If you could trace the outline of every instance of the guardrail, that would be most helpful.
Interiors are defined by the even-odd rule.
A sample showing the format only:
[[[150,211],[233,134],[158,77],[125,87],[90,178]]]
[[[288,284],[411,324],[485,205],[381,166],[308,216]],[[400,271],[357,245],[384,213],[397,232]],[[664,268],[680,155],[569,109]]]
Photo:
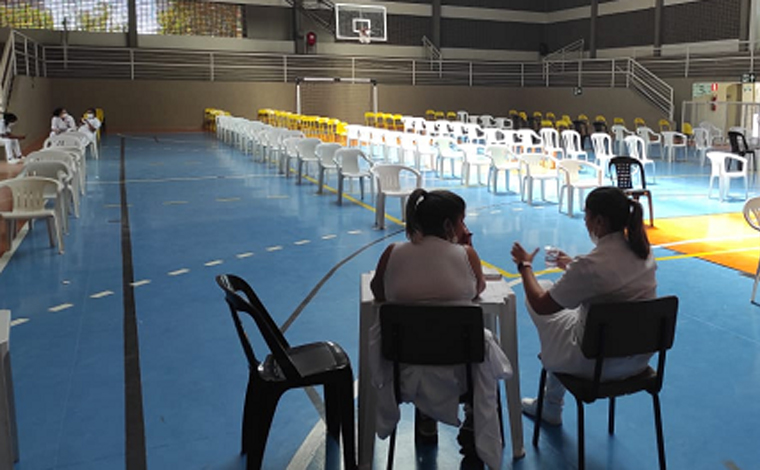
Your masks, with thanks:
[[[7,109],[13,84],[13,78],[17,75],[21,74],[29,76],[44,76],[44,50],[43,46],[31,38],[17,31],[13,30],[9,34],[0,63],[0,110],[4,112]]]

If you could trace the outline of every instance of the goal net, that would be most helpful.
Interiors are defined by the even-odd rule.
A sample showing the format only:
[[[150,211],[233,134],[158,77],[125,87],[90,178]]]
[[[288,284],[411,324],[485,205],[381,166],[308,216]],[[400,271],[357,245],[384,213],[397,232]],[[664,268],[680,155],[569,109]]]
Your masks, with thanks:
[[[369,111],[377,112],[377,92],[376,81],[368,79],[311,78],[301,78],[296,81],[296,101],[297,113],[307,115],[315,115],[339,119],[352,124],[360,124],[364,122],[364,113]]]

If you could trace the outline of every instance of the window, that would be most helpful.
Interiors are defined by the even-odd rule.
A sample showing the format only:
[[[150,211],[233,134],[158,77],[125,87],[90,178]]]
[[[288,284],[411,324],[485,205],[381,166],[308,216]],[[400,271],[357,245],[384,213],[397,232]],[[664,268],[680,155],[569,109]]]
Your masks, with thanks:
[[[137,0],[137,29],[139,34],[185,35],[227,37],[238,38],[243,37],[243,10],[240,5],[220,3],[196,0]]]
[[[24,29],[41,29],[98,32],[126,32],[128,23],[127,0],[5,0],[0,7],[0,27],[8,27]]]

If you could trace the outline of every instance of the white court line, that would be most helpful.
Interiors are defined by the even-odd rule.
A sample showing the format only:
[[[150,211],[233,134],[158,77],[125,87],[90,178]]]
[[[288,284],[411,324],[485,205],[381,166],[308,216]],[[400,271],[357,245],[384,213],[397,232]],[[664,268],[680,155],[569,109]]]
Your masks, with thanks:
[[[219,265],[223,264],[224,261],[219,259],[217,260],[210,261],[204,264],[204,266],[210,267]]]
[[[114,294],[114,292],[109,290],[106,290],[90,295],[90,298],[94,299],[98,299],[106,297]]]
[[[248,258],[254,256],[254,253],[252,252],[244,252],[246,253],[241,253],[236,255],[237,258],[240,259]]]
[[[294,245],[304,245],[312,242],[309,240],[303,239],[305,240],[302,240],[294,242]]]
[[[353,235],[361,234],[363,232],[360,230],[352,230],[347,232],[348,234]]]
[[[180,205],[187,204],[190,202],[186,201],[166,201],[162,203],[164,204],[162,205]]]
[[[29,225],[27,222],[18,233],[11,245],[10,249],[5,252],[0,258],[0,274],[2,273],[8,264],[27,234]]]
[[[491,214],[499,214],[503,211],[499,210],[494,210],[489,213]]]
[[[522,279],[520,278],[507,282],[507,284],[510,288],[520,284],[522,283]]]
[[[52,307],[47,310],[54,313],[64,310],[68,309],[74,306],[73,304],[69,303],[65,303],[57,306]]]
[[[290,197],[287,195],[269,195],[268,194],[267,199],[285,199]]]
[[[332,239],[337,237],[337,235],[333,234],[329,234],[321,237],[323,240],[327,240]]]
[[[271,252],[282,250],[284,248],[281,246],[272,246],[266,248],[266,251]]]
[[[324,442],[324,435],[326,428],[324,421],[319,419],[296,452],[286,468],[286,470],[301,470],[306,469],[313,460],[320,447]],[[354,383],[354,398],[358,397],[358,379]]]
[[[239,197],[232,197],[228,198],[216,198],[216,201],[219,202],[234,202],[239,201],[242,199]]]
[[[475,217],[479,216],[479,213],[477,212],[471,212],[466,214],[468,215],[466,216],[471,217]]]
[[[11,327],[16,326],[27,322],[30,320],[27,318],[17,318],[19,319],[12,320],[10,324]]]
[[[138,281],[130,283],[131,286],[134,287],[138,287],[149,284],[152,282],[149,280],[141,280],[139,281]]]
[[[518,207],[511,209],[514,211],[523,211],[523,209]]]
[[[176,270],[166,273],[170,276],[176,276],[188,273],[190,270],[186,268]]]

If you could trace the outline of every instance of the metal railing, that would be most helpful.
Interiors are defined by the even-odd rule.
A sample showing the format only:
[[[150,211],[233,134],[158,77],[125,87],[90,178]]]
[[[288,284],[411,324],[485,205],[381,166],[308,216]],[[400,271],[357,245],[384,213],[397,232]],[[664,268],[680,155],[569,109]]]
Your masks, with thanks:
[[[21,74],[29,76],[44,76],[44,50],[43,46],[33,39],[17,31],[12,30],[9,35],[3,51],[2,59],[0,59],[0,111],[7,111],[13,84],[13,80],[15,76]]]
[[[585,39],[579,39],[547,55],[542,59],[545,61],[555,61],[557,60],[562,61],[578,59],[584,59]]]
[[[665,78],[695,78],[704,77],[717,79],[722,78],[730,78],[737,81],[743,73],[756,72],[757,61],[757,52],[760,42],[756,41],[723,40],[721,41],[709,41],[693,44],[669,45],[658,48],[636,48],[632,50],[633,57],[659,76]]]

